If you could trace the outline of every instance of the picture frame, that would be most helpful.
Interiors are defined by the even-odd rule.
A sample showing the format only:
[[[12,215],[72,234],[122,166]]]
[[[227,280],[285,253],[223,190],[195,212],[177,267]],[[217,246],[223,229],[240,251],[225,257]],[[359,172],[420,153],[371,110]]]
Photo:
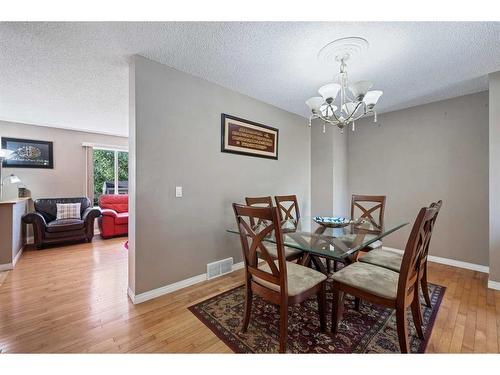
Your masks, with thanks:
[[[10,168],[34,168],[53,169],[54,165],[53,154],[53,142],[18,138],[2,137],[1,140],[1,145],[2,149],[7,149],[14,152],[10,158],[3,161],[3,167]]]
[[[241,118],[223,113],[221,115],[221,152],[271,159],[278,160],[279,129]]]

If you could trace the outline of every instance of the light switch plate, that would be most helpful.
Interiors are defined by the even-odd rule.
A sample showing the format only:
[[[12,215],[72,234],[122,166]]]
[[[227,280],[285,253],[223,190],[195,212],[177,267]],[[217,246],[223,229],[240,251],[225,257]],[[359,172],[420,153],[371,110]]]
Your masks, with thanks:
[[[175,195],[177,198],[182,197],[182,186],[176,186],[175,191]]]

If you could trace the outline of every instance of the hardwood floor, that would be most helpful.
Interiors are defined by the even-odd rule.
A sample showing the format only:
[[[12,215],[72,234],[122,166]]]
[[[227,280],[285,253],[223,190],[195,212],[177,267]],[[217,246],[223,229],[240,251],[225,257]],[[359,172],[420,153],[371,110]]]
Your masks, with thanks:
[[[0,273],[0,352],[48,353],[53,352],[186,352],[231,353],[230,349],[224,344],[185,307],[243,283],[243,274],[241,270],[214,280],[198,284],[138,305],[130,303],[126,294],[127,286],[127,251],[123,249],[124,237],[105,241],[97,239],[91,244],[81,244],[37,251],[25,251],[13,271]],[[431,353],[464,352],[500,352],[500,292],[487,289],[487,274],[431,263],[429,281],[448,287],[445,295],[427,351]]]

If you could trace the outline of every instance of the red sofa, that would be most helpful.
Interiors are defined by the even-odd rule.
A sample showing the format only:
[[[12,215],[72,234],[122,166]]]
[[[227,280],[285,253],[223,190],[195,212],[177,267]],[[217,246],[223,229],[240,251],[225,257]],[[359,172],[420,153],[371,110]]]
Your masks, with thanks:
[[[124,194],[118,195],[101,195],[99,199],[99,206],[101,209],[102,215],[99,219],[99,225],[101,237],[106,238],[110,238],[115,236],[126,235],[128,234],[128,195]]]

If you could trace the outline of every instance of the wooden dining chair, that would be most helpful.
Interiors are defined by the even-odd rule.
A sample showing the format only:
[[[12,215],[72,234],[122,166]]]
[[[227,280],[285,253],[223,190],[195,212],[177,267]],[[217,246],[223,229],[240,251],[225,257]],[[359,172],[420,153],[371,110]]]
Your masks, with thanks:
[[[399,273],[401,269],[402,259],[403,261],[403,255],[392,251],[381,248],[371,252],[359,258],[359,261],[382,267],[384,267]],[[421,259],[421,263],[419,277],[420,286],[427,306],[431,308],[431,302],[429,292],[427,276],[427,264],[430,240],[430,238],[423,252]],[[437,203],[432,203],[430,207],[434,207],[437,211],[430,225],[431,237],[433,232],[434,226],[442,204],[441,199]]]
[[[250,320],[253,296],[255,293],[267,301],[279,306],[280,312],[279,350],[282,354],[286,351],[288,322],[288,306],[300,303],[312,296],[317,296],[321,332],[326,332],[325,306],[326,302],[325,287],[326,276],[315,270],[285,260],[285,254],[278,211],[276,207],[252,207],[234,203],[233,208],[239,230],[245,268],[245,309],[242,329],[243,333],[247,331]],[[268,243],[263,241],[265,237],[271,235],[274,230],[278,255],[277,259],[271,256],[268,250]],[[263,225],[253,228],[250,223],[250,218],[263,220]],[[259,263],[257,255],[258,250],[263,261]]]
[[[386,196],[366,195],[359,195],[353,194],[351,201],[351,219],[356,220],[363,219],[368,220],[373,227],[372,231],[362,230],[366,234],[377,234],[383,230]],[[361,252],[368,252],[375,248],[379,248],[382,244],[381,241],[377,241],[361,249],[346,259],[347,263],[341,262],[345,264],[349,264],[357,261]],[[333,260],[333,269],[335,273],[338,268],[338,262]],[[327,269],[330,273],[331,265],[331,261],[327,259]]]
[[[247,206],[260,207],[273,207],[273,202],[271,196],[264,197],[246,197],[245,200]],[[303,251],[291,247],[285,246],[285,254],[286,260],[291,261],[299,259],[303,256]],[[276,244],[268,243],[267,245],[269,254],[277,260],[277,249]],[[260,219],[256,223],[254,218],[250,217],[250,222],[253,228],[256,225],[261,225],[264,220]]]
[[[384,222],[384,217],[386,200],[386,196],[366,195],[352,195],[351,204],[351,219],[363,219],[369,221],[373,228],[373,232],[381,231],[383,230]]]
[[[418,290],[418,281],[423,253],[430,239],[432,223],[438,211],[436,207],[424,207],[419,211],[405,248],[400,273],[367,263],[359,262],[354,263],[333,274],[332,279],[333,304],[332,313],[332,334],[337,333],[344,306],[343,295],[347,293],[364,300],[396,310],[396,317],[397,329],[401,353],[409,353],[407,318],[407,308],[411,306],[414,323],[418,335],[422,340],[424,337],[420,301]]]
[[[300,214],[299,207],[296,195],[287,195],[285,196],[275,196],[276,207],[277,206],[279,210],[279,217],[281,221],[286,220],[300,220]]]
[[[266,207],[273,207],[273,201],[271,196],[266,196],[262,197],[246,197],[245,200],[247,206]],[[262,220],[260,220],[256,224],[254,218],[250,218],[250,223],[251,221],[252,226],[261,224]]]

